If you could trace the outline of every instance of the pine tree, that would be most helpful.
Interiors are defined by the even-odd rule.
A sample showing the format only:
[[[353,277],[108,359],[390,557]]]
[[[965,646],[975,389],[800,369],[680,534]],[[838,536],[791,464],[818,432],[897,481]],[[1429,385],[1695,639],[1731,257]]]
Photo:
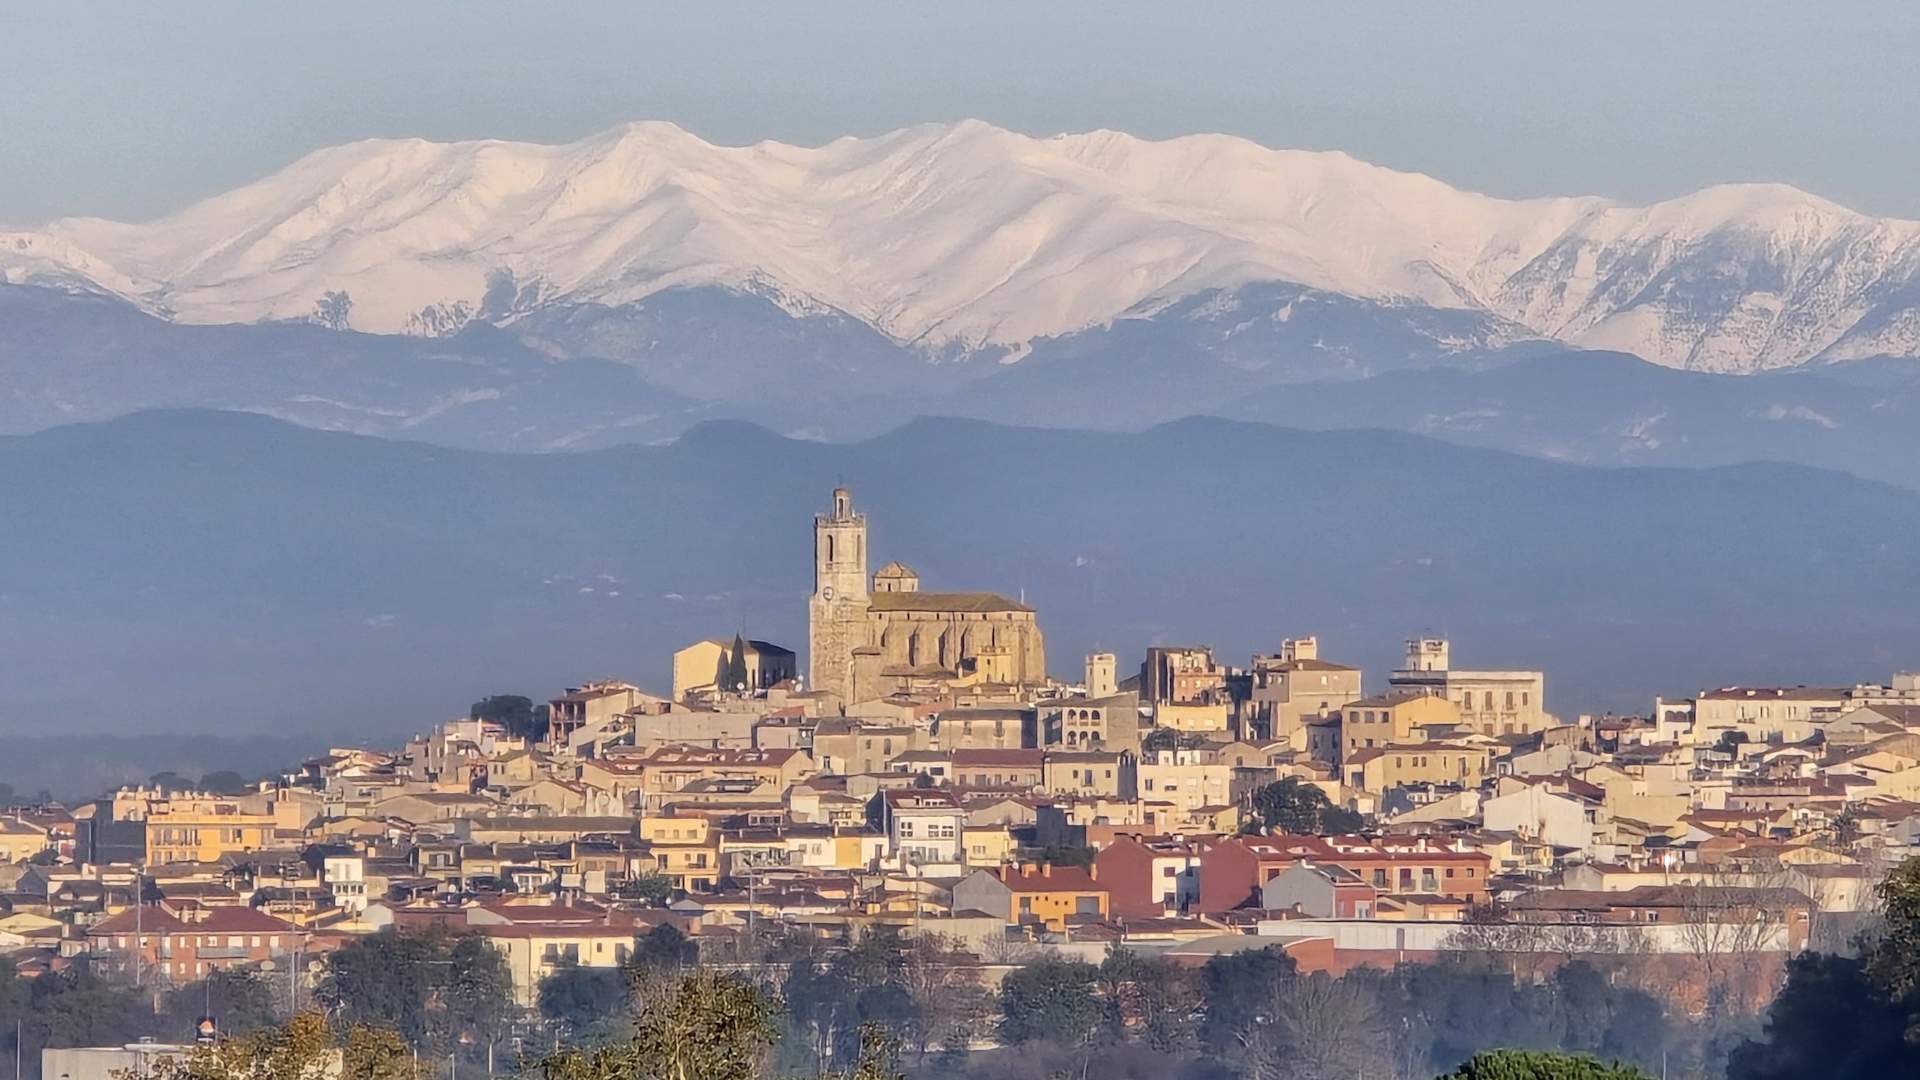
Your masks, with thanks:
[[[721,687],[722,691],[737,691],[748,683],[748,670],[746,660],[746,644],[741,634],[737,633],[725,664],[723,682]]]

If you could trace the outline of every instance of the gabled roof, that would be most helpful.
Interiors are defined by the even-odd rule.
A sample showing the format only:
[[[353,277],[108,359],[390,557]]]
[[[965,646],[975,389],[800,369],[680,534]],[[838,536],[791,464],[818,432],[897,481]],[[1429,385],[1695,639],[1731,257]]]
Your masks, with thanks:
[[[1843,689],[1800,686],[1790,687],[1753,687],[1731,686],[1704,692],[1699,695],[1699,700],[1811,701],[1822,701],[1844,699],[1848,696],[1848,691]]]
[[[957,749],[950,752],[949,756],[955,767],[1014,767],[1041,768],[1046,754],[1041,750],[1012,749]]]
[[[1376,695],[1349,702],[1338,707],[1337,712],[1359,708],[1391,708],[1417,700],[1430,698],[1443,701],[1446,699],[1420,691],[1395,691],[1386,694]]]
[[[199,932],[212,933],[285,933],[297,930],[293,924],[249,907],[227,906],[204,908],[190,901],[183,901],[173,905],[147,905],[139,911],[128,908],[89,928],[89,937],[133,932],[137,928],[143,933]],[[169,908],[192,913],[184,919]]]
[[[916,591],[912,592],[876,592],[869,597],[870,610],[884,612],[924,611],[946,613],[1032,612],[1033,608],[993,593],[983,592],[968,592],[946,593]]]
[[[1081,867],[1062,865],[1048,865],[1036,867],[1003,867],[995,874],[1014,893],[1081,892],[1106,891],[1090,870]]]

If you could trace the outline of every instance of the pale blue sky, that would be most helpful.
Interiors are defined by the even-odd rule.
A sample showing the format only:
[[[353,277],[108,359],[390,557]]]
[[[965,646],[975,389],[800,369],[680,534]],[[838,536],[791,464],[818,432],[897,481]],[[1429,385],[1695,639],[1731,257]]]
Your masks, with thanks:
[[[1718,181],[1779,179],[1872,212],[1920,217],[1920,4],[1851,2],[1347,3],[996,2],[991,0],[515,4],[338,0],[303,5],[211,0],[182,4],[60,2],[5,5],[0,27],[0,220],[20,224],[71,212],[140,219],[256,177],[315,147],[371,136],[500,137],[562,142],[629,119],[669,119],[722,143],[770,137],[806,142],[970,115],[1035,134],[1106,126],[1154,136],[1218,129],[1279,146],[1329,147],[1500,195],[1587,192],[1650,200]]]

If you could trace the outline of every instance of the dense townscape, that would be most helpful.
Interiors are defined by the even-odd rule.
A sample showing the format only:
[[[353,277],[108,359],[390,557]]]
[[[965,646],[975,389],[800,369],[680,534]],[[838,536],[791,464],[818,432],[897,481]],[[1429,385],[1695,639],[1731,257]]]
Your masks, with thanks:
[[[275,777],[157,777],[78,806],[15,806],[0,821],[0,1013],[26,1074],[85,1080],[163,1056],[201,1020],[235,1033],[322,1012],[389,1032],[415,1068],[503,1070],[540,1053],[551,1075],[583,1076],[641,998],[662,1018],[679,1002],[705,1017],[742,987],[780,1003],[765,1040],[788,1073],[865,1069],[875,1045],[922,1072],[976,1075],[1431,1076],[1493,1046],[1522,1045],[1624,1058],[1666,1075],[1792,1075],[1770,1061],[1796,981],[1862,979],[1903,962],[1910,973],[1881,996],[1912,998],[1912,961],[1873,940],[1898,940],[1901,864],[1920,850],[1920,674],[1891,674],[1885,685],[1727,687],[1651,702],[1645,716],[1556,715],[1542,671],[1455,668],[1452,641],[1414,637],[1401,668],[1379,675],[1340,663],[1315,636],[1294,637],[1240,665],[1197,646],[1087,656],[1076,679],[1050,677],[1038,611],[994,592],[932,592],[898,560],[870,572],[866,522],[845,488],[816,519],[806,670],[795,651],[736,632],[676,652],[669,695],[611,678],[570,687],[544,704],[501,693],[391,749],[335,748]]]

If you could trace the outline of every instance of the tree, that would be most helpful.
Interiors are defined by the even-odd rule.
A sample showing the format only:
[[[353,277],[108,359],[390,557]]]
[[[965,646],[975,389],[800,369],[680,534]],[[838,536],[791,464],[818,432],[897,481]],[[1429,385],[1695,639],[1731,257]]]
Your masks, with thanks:
[[[1016,856],[1020,862],[1054,866],[1087,868],[1093,865],[1097,852],[1093,847],[1054,844],[1039,848],[1020,848]]]
[[[123,1044],[144,1036],[157,1035],[155,1017],[145,994],[131,987],[112,983],[82,965],[30,979],[18,979],[10,962],[1,973],[9,985],[3,996],[14,1001],[15,1014],[7,1019],[18,1023],[22,1055],[38,1055],[39,1049]],[[10,1042],[15,1031],[10,1023],[5,1036]]]
[[[392,1026],[406,1042],[428,1056],[440,1058],[458,1046],[469,1046],[477,1057],[501,1038],[514,1011],[511,976],[501,955],[477,934],[455,934],[438,927],[426,930],[386,930],[354,940],[329,954],[326,973],[317,992],[318,999],[342,1021]]]
[[[1322,835],[1352,832],[1362,827],[1364,822],[1360,815],[1333,805],[1318,787],[1301,783],[1296,777],[1286,777],[1254,790],[1248,798],[1252,819],[1248,826],[1266,831],[1304,835]]]
[[[165,770],[152,774],[148,779],[148,783],[159,789],[167,791],[183,791],[190,790],[195,786],[188,778],[172,770]]]
[[[484,938],[476,934],[462,934],[453,938],[451,946],[447,951],[449,971],[448,981],[442,991],[448,1022],[448,1036],[459,1042],[474,1044],[478,1049],[497,1045],[506,1034],[515,1009],[512,993],[512,978],[504,957]]]
[[[1906,860],[1889,872],[1876,889],[1886,927],[1867,955],[1866,974],[1888,1000],[1920,1004],[1916,999],[1920,994],[1920,856]],[[1911,1040],[1920,1040],[1920,1028],[1911,1028],[1908,1033]]]
[[[557,969],[541,981],[537,994],[537,1008],[543,1018],[558,1027],[568,1038],[578,1038],[589,1033],[603,1033],[613,1021],[627,1011],[633,977],[629,972],[611,968],[586,968],[570,965]]]
[[[1765,1039],[1749,1041],[1731,1052],[1727,1074],[1730,1080],[1777,1080],[1814,1075],[1846,1080],[1920,1074],[1920,858],[1910,858],[1888,873],[1876,890],[1885,914],[1885,926],[1877,938],[1863,938],[1863,955],[1858,959],[1810,953],[1793,959],[1785,985],[1769,1007]]]
[[[537,713],[531,700],[523,695],[495,694],[474,703],[470,708],[470,718],[501,724],[512,737],[536,741],[545,738],[548,723],[543,713]]]
[[[1652,1080],[1647,1074],[1629,1066],[1603,1063],[1588,1056],[1538,1051],[1496,1050],[1477,1055],[1438,1080]]]
[[[1304,975],[1286,975],[1271,983],[1256,1024],[1242,1037],[1239,1056],[1248,1080],[1343,1080],[1347,1077],[1385,1073],[1391,1059],[1383,1015],[1369,989],[1359,981],[1337,979],[1323,971]]]
[[[1731,1053],[1727,1070],[1728,1080],[1792,1080],[1815,1076],[1852,1080],[1915,1074],[1920,1068],[1920,1049],[1902,1039],[1907,1012],[1881,994],[1860,959],[1807,952],[1790,962],[1788,981],[1769,1008],[1765,1040],[1746,1042]]]
[[[1112,945],[1099,969],[1098,987],[1105,1012],[1104,1023],[1108,1037],[1116,1041],[1139,1041],[1160,1052],[1173,1053],[1190,1047],[1195,1034],[1192,1021],[1199,1003],[1191,981],[1182,970],[1162,958],[1146,959],[1131,949]]]
[[[242,794],[252,790],[253,786],[240,774],[231,770],[219,770],[203,774],[198,785],[203,790],[219,794]]]
[[[905,1073],[901,1070],[899,1062],[901,1040],[881,1024],[869,1023],[861,1026],[859,1033],[860,1050],[853,1067],[844,1073],[833,1076],[833,1080],[905,1080]]]
[[[817,1072],[831,1072],[848,1067],[860,1051],[860,1030],[865,1024],[882,1023],[897,1032],[914,1035],[926,1024],[926,1016],[908,988],[909,949],[897,930],[882,927],[868,931],[855,944],[823,966],[804,956],[790,966],[785,989],[794,1034],[805,1041],[805,1052]]]
[[[619,892],[622,898],[635,901],[655,907],[663,907],[671,900],[675,890],[670,879],[658,873],[647,873],[639,876],[619,888]]]
[[[633,1034],[624,1041],[588,1050],[563,1050],[538,1061],[534,1066],[546,1080],[753,1080],[766,1074],[767,1052],[773,1041],[779,1003],[757,987],[714,972],[699,971],[652,989],[646,1001],[640,1002]]]
[[[1142,750],[1148,753],[1196,748],[1207,742],[1207,736],[1203,732],[1184,731],[1174,728],[1161,727],[1149,732],[1142,741]]]
[[[747,686],[749,676],[746,659],[746,644],[738,632],[723,663],[719,689],[729,692],[735,691]]]
[[[1709,999],[1726,1001],[1743,1013],[1753,1011],[1773,994],[1774,986],[1760,984],[1759,976],[1766,959],[1787,936],[1790,910],[1805,899],[1786,887],[1786,868],[1776,865],[1743,869],[1715,869],[1703,872],[1692,881],[1676,887],[1681,910],[1680,937],[1704,973]]]
[[[211,972],[203,979],[177,987],[166,995],[162,1013],[168,1031],[177,1034],[191,1031],[196,1020],[203,1015],[215,1016],[223,1033],[239,1034],[271,1027],[276,1023],[276,997],[273,986],[258,973],[244,969],[222,969]]]
[[[978,959],[955,943],[931,934],[914,936],[906,945],[900,977],[915,1010],[914,1022],[901,1035],[923,1062],[932,1047],[963,1051],[984,1028],[990,1012],[989,995],[981,984]]]
[[[637,938],[627,964],[630,974],[658,975],[663,974],[676,974],[698,962],[698,945],[672,923],[663,923]]]
[[[1100,1029],[1105,1010],[1095,995],[1099,969],[1083,962],[1044,958],[1008,974],[1001,984],[999,1034],[1004,1043],[1021,1043],[1052,1038],[1070,1046],[1083,1046],[1092,1041]]]
[[[1297,966],[1295,960],[1277,946],[1264,949],[1221,954],[1208,961],[1200,974],[1204,1016],[1202,1028],[1203,1039],[1217,1056],[1224,1056],[1232,1047],[1243,1044],[1255,1027],[1264,1022],[1262,1004],[1268,997],[1275,983],[1294,974]]]
[[[424,1069],[412,1049],[403,1042],[392,1029],[368,1025],[350,1025],[341,1040],[343,1073],[342,1080],[424,1080],[428,1070]]]
[[[412,1052],[392,1031],[354,1024],[341,1031],[331,1030],[324,1014],[304,1013],[291,1018],[286,1024],[266,1027],[245,1035],[227,1037],[213,1044],[198,1046],[182,1057],[155,1059],[150,1072],[152,1080],[397,1080],[422,1080],[426,1074],[413,1058]]]

